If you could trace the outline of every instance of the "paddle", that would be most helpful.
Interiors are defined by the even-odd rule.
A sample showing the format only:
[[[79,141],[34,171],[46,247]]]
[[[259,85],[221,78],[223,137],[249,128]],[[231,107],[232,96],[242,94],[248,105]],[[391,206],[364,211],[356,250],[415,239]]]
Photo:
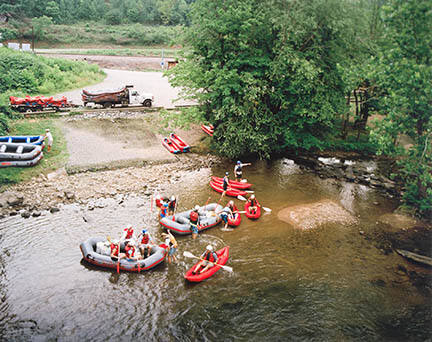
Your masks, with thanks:
[[[247,193],[254,193],[254,191],[250,190],[241,190],[244,191]]]
[[[248,200],[244,197],[240,195],[239,195],[236,197],[240,200],[245,201]]]
[[[211,197],[208,197],[208,198],[204,206],[204,211],[206,211],[206,207]]]
[[[272,209],[265,207],[261,207],[267,212],[271,212],[272,210]]]
[[[119,275],[120,271],[120,241],[119,239],[118,248],[118,254],[117,258],[118,256],[117,268],[117,272]]]
[[[187,251],[184,251],[183,254],[186,257],[198,259],[203,260],[202,258],[194,256],[193,254]],[[233,272],[233,271],[232,267],[227,266],[216,263],[212,263],[215,265],[219,266],[224,269],[228,271],[229,272]]]
[[[245,183],[247,182],[247,179],[244,179],[240,180],[240,182]]]

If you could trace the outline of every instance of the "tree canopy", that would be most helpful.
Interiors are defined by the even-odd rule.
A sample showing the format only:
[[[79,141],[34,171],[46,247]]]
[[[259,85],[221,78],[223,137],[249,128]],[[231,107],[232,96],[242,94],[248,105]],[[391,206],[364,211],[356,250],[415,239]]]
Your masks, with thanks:
[[[192,6],[191,26],[186,39],[189,45],[189,53],[184,61],[170,73],[172,84],[184,87],[185,92],[203,105],[205,119],[217,127],[215,134],[216,148],[225,155],[232,157],[253,153],[267,158],[271,153],[292,149],[321,148],[327,134],[333,130],[335,116],[347,110],[344,98],[345,88],[343,78],[344,70],[352,61],[353,52],[361,43],[351,22],[355,8],[347,1],[314,0],[305,2],[298,1],[256,0],[209,1],[199,0]]]
[[[190,3],[195,2],[192,0],[88,0],[53,0],[49,1],[41,0],[3,0],[0,4],[0,13],[8,13],[12,14],[17,18],[24,16],[28,18],[35,18],[44,16],[49,17],[57,24],[68,24],[75,23],[79,21],[104,21],[110,24],[132,23],[155,24],[173,25],[182,24],[187,24],[187,17],[189,10]]]

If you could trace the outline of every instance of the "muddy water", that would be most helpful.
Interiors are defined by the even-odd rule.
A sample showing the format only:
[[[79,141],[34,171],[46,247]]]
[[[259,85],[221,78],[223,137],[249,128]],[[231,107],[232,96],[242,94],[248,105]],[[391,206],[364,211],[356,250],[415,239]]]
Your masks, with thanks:
[[[385,255],[358,231],[368,232],[376,228],[377,217],[392,210],[396,205],[373,190],[362,186],[320,179],[287,160],[280,160],[271,164],[259,163],[245,168],[244,174],[254,185],[257,197],[263,205],[274,210],[255,221],[244,220],[238,228],[226,233],[218,227],[202,233],[196,241],[188,237],[179,237],[178,263],[164,264],[144,274],[115,273],[90,266],[81,260],[80,242],[92,236],[109,235],[118,237],[120,228],[128,223],[141,227],[146,226],[158,240],[161,232],[151,208],[150,197],[127,196],[122,203],[112,200],[105,201],[103,207],[88,211],[83,207],[71,205],[62,207],[60,212],[27,219],[12,217],[0,221],[0,237],[2,252],[0,256],[0,332],[3,340],[91,340],[95,341],[139,339],[153,341],[280,341],[284,340],[349,341],[353,340],[376,341],[422,341],[430,337],[430,299],[397,272],[397,264],[412,267],[395,254]],[[315,202],[321,200],[332,200],[341,205],[358,219],[358,223],[350,226],[329,223],[312,230],[299,230],[279,220],[276,214],[285,207]],[[187,284],[182,275],[195,262],[182,256],[183,250],[198,254],[210,243],[218,247],[230,245],[229,266],[234,268],[233,274],[221,270],[209,280],[198,284]],[[195,186],[178,188],[180,210],[205,202],[210,195],[214,203],[220,198],[205,183],[197,181]],[[228,165],[214,168],[213,173],[220,176]]]

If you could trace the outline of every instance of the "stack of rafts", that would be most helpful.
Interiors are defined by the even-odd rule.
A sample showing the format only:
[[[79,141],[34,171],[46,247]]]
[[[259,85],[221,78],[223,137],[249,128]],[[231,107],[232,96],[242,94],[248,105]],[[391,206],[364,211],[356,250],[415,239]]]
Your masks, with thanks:
[[[202,124],[201,126],[202,130],[210,136],[213,136],[214,132],[214,126],[212,124],[206,125]]]
[[[58,110],[62,108],[70,107],[71,105],[64,96],[59,99],[55,99],[52,97],[46,98],[48,97],[40,96],[31,97],[27,95],[23,98],[21,98],[10,96],[10,104],[12,108],[17,110],[21,112],[32,111],[41,111],[44,109],[51,109]]]
[[[164,137],[162,141],[162,145],[170,152],[174,154],[189,152],[190,152],[190,147],[185,141],[175,134],[171,133],[168,137]]]
[[[43,158],[44,136],[2,136],[0,139],[0,167],[19,166],[34,166]]]

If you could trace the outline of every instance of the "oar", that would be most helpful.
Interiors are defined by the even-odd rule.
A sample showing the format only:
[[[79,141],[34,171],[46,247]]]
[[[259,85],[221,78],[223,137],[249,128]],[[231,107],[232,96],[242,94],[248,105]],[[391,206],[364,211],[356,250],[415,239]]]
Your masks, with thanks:
[[[120,271],[120,241],[119,239],[118,250],[118,254],[117,258],[118,256],[117,268],[117,272],[119,275]]]
[[[248,200],[244,197],[240,195],[239,195],[236,197],[240,200],[245,201]]]
[[[208,197],[207,201],[206,202],[204,207],[204,211],[206,211],[206,207],[211,197]]]
[[[250,190],[242,190],[245,191],[247,193],[254,193],[254,191]]]
[[[184,251],[183,254],[186,257],[198,259],[203,260],[202,258],[194,256],[193,254],[187,251]],[[219,266],[224,269],[230,272],[234,272],[233,271],[232,267],[227,266],[216,263],[212,263],[215,265]]]
[[[272,210],[272,209],[265,207],[261,207],[267,212],[271,212]]]

